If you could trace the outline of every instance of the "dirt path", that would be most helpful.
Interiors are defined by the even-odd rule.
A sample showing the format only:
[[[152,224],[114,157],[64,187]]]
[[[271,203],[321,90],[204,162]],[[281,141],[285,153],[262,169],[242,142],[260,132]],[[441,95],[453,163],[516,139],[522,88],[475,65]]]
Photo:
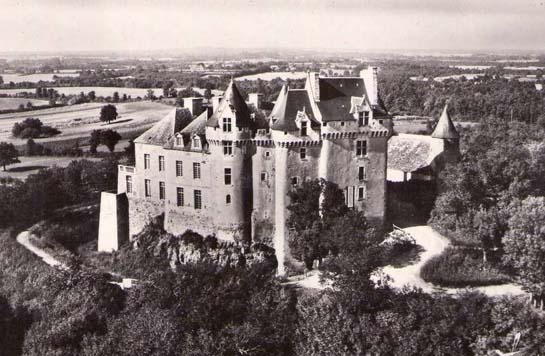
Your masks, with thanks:
[[[419,259],[416,263],[400,268],[396,268],[392,266],[386,266],[381,270],[393,280],[389,284],[395,288],[401,288],[405,286],[417,287],[428,293],[439,292],[451,294],[455,294],[463,291],[472,290],[480,292],[491,297],[507,295],[522,295],[526,294],[519,285],[511,284],[496,285],[490,286],[470,288],[442,288],[425,281],[420,277],[420,272],[423,266],[427,261],[443,252],[451,242],[446,238],[434,230],[429,226],[416,226],[403,229],[413,237],[418,245],[420,245],[424,250],[421,254]]]
[[[29,231],[24,231],[19,233],[16,239],[19,244],[20,244],[33,253],[39,257],[47,264],[53,267],[57,267],[63,269],[68,269],[67,266],[62,263],[56,259],[51,255],[43,250],[33,245],[30,241],[30,237],[31,235]]]

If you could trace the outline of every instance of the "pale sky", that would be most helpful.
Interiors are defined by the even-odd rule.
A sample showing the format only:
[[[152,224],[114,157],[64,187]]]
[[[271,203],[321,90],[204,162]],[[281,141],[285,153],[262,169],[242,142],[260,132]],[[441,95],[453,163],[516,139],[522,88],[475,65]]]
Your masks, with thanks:
[[[514,49],[540,51],[545,49],[545,0],[177,0],[32,0],[26,1],[0,0],[0,52],[15,51],[136,50],[180,49],[198,47],[261,48],[341,49],[352,50],[433,49],[452,50],[493,50]]]

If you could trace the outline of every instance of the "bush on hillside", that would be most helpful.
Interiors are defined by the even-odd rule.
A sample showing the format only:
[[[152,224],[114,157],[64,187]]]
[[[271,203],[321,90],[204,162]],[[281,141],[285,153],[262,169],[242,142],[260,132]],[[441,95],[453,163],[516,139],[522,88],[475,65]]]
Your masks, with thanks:
[[[496,267],[490,264],[482,264],[482,252],[472,249],[467,249],[448,247],[442,254],[431,259],[423,265],[421,272],[421,277],[427,282],[443,287],[471,287],[501,284],[508,282],[510,278]]]
[[[14,137],[26,139],[33,138],[42,138],[51,137],[57,135],[62,132],[50,126],[43,125],[40,119],[28,118],[23,121],[18,123],[15,123],[12,129],[12,133]]]

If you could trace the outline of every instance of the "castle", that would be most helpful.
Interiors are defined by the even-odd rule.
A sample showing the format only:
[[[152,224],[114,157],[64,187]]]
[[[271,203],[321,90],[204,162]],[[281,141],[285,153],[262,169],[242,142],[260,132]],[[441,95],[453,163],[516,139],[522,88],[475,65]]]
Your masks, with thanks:
[[[380,225],[384,221],[386,205],[387,144],[392,132],[392,121],[379,95],[376,68],[369,68],[360,73],[360,77],[321,77],[313,73],[308,73],[304,89],[293,89],[284,85],[268,117],[255,114],[261,102],[259,94],[250,94],[250,105],[245,101],[234,82],[230,82],[223,97],[213,100],[213,110],[200,112],[192,99],[187,100],[194,119],[182,121],[174,110],[150,129],[135,140],[135,167],[119,166],[118,195],[126,196],[128,201],[129,235],[137,234],[151,218],[164,213],[164,229],[170,233],[181,234],[189,228],[203,235],[214,234],[221,239],[239,241],[243,243],[264,242],[275,248],[279,264],[278,273],[285,274],[284,263],[289,256],[286,222],[289,191],[306,180],[321,178],[335,183],[344,191],[346,204],[351,208],[363,210],[371,223]],[[105,244],[102,249],[116,249],[117,245]]]

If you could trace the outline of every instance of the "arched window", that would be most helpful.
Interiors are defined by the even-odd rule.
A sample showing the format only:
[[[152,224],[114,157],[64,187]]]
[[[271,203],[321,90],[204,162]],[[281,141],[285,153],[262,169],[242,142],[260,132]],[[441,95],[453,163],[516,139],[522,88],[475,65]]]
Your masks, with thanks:
[[[227,195],[226,196],[226,204],[230,204],[231,202],[231,195],[229,194]]]

